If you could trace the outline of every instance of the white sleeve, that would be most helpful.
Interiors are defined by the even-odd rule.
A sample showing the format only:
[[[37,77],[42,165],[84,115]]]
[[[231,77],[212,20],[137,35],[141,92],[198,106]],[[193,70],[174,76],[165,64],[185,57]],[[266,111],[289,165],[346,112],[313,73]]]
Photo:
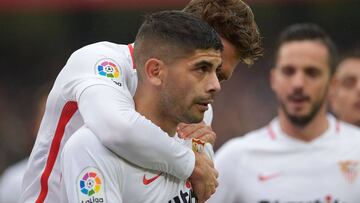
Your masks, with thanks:
[[[241,170],[241,168],[234,167],[238,160],[236,157],[240,154],[235,154],[233,148],[234,145],[231,143],[227,143],[217,151],[215,155],[214,164],[219,173],[218,181],[219,185],[216,190],[215,194],[206,202],[211,203],[224,203],[222,202],[231,203],[236,203],[238,202],[236,194],[237,189],[236,188],[236,172],[234,168],[237,170]]]
[[[203,121],[204,121],[206,125],[211,126],[213,118],[213,109],[211,104],[208,105],[209,109],[205,112]]]
[[[185,180],[191,175],[195,165],[195,156],[193,152],[172,139],[163,131],[158,127],[135,111],[134,101],[128,88],[127,82],[131,76],[132,67],[128,61],[118,57],[119,53],[111,50],[106,46],[95,47],[95,49],[91,46],[75,52],[67,63],[66,69],[62,72],[73,79],[64,77],[63,94],[66,99],[77,101],[80,114],[83,118],[85,123],[94,133],[104,145],[119,156],[141,167],[166,172],[180,179]],[[97,68],[103,64],[111,61],[118,70],[117,78],[111,78],[101,75],[104,72],[99,72]],[[120,56],[129,58],[130,56],[120,54]]]
[[[98,137],[104,145],[123,158],[141,167],[166,172],[184,180],[190,176],[193,170],[195,162],[195,158],[193,152],[189,149],[183,146],[170,137],[158,127],[135,111],[133,99],[129,93],[124,91],[120,91],[111,87],[103,85],[94,85],[86,89],[82,94],[78,102],[79,110],[86,124]]]
[[[88,129],[82,126],[68,141],[65,145],[61,157],[61,166],[62,176],[61,183],[62,203],[69,202],[111,202],[122,203],[121,184],[122,178],[124,174],[120,167],[118,166],[119,162],[117,157],[103,146],[93,133]]]
[[[211,126],[213,118],[213,109],[211,104],[208,104],[209,108],[205,113],[203,121],[204,121],[206,125]],[[205,148],[205,151],[211,160],[215,159],[214,158],[214,152],[213,145],[209,143],[205,143],[204,150]]]

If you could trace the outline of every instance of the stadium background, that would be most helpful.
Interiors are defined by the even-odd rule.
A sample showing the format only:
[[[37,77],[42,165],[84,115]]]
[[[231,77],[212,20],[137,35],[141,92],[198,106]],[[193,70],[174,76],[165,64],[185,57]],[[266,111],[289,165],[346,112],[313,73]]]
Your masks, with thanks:
[[[128,43],[132,42],[144,14],[167,9],[180,9],[189,1],[185,0],[75,0],[71,1],[59,0],[48,1],[44,0],[0,0],[0,66],[1,70],[0,79],[0,173],[9,165],[25,157],[29,154],[33,143],[31,130],[32,120],[35,113],[34,104],[39,91],[45,85],[52,84],[56,76],[72,52],[85,45],[99,41],[109,41],[119,43]],[[269,87],[268,75],[272,62],[274,41],[279,31],[289,24],[300,22],[314,22],[319,24],[327,30],[334,39],[341,52],[360,45],[360,0],[247,0],[253,10],[262,35],[266,54],[251,67],[240,65],[234,74],[231,80],[223,84],[222,89],[214,104],[214,113],[213,128],[218,136],[216,149],[232,137],[242,135],[247,132],[264,125],[276,114],[276,101]]]

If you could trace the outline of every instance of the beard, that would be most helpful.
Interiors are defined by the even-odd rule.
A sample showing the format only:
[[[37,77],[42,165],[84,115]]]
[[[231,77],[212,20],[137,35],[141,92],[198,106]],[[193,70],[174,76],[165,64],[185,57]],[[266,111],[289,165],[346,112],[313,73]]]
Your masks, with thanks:
[[[290,122],[294,125],[298,127],[304,127],[308,125],[314,118],[317,114],[324,103],[325,101],[325,93],[320,99],[312,104],[310,111],[308,114],[301,116],[294,115],[290,113],[286,107],[285,103],[280,101],[280,106],[283,111],[284,111],[285,115]]]
[[[201,116],[195,114],[191,108],[192,107],[194,102],[188,102],[184,99],[186,94],[185,93],[183,94],[179,93],[180,91],[173,90],[169,88],[165,90],[163,90],[160,94],[160,100],[159,104],[160,104],[158,108],[162,116],[172,120],[177,123],[183,122],[184,123],[198,123],[202,121],[203,119],[203,115]]]
[[[321,109],[322,102],[316,102],[311,108],[310,112],[306,115],[300,116],[292,115],[286,108],[284,103],[281,103],[281,107],[289,121],[294,125],[300,127],[304,127],[310,123],[318,112],[319,112],[320,107]]]

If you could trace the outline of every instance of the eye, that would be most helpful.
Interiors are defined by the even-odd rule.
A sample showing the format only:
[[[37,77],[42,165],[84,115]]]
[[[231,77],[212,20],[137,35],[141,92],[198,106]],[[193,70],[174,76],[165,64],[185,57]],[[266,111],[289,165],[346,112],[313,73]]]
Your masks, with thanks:
[[[287,76],[292,76],[295,72],[295,68],[291,66],[284,66],[281,70],[282,74],[283,74]]]
[[[321,71],[317,68],[313,67],[308,67],[310,68],[305,69],[305,73],[307,76],[311,76],[309,77],[315,78],[321,75]]]
[[[346,77],[342,79],[340,84],[342,84],[340,85],[347,89],[353,89],[351,88],[355,87],[356,83],[357,83],[357,79],[354,77]]]
[[[202,66],[198,66],[196,69],[197,72],[202,73],[207,72],[209,70],[209,66],[205,65],[200,65]]]

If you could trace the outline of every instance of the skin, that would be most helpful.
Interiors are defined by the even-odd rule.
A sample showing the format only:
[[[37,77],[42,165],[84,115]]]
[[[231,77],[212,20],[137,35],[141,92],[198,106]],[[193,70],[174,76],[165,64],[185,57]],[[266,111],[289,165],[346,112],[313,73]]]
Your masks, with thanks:
[[[234,71],[241,61],[241,58],[238,53],[235,46],[228,41],[224,38],[220,38],[224,47],[221,56],[223,63],[221,67],[217,72],[218,78],[221,83],[226,81],[230,79]],[[197,138],[209,143],[214,144],[216,139],[216,133],[212,130],[211,126],[207,126],[202,122],[198,123],[192,124],[181,123],[176,130],[180,137],[186,139]]]
[[[337,71],[333,79],[330,92],[330,101],[333,112],[338,116],[338,118],[345,121],[355,125],[360,126],[360,58],[347,58],[341,62],[338,66]]]
[[[202,121],[206,110],[208,110],[208,105],[212,103],[216,92],[220,91],[220,84],[216,74],[221,66],[221,57],[219,52],[215,52],[211,50],[202,51],[197,51],[190,57],[179,60],[174,64],[169,64],[170,68],[167,69],[166,73],[166,78],[164,78],[164,85],[162,89],[160,98],[162,98],[159,104],[165,112],[160,112],[165,119],[163,119],[177,124],[181,122],[193,123],[197,123]],[[170,114],[170,116],[168,112],[174,112]]]
[[[138,103],[146,102],[146,98],[151,98],[154,102],[151,107],[144,109],[140,107],[145,116],[151,115],[153,122],[171,135],[175,134],[177,125],[181,122],[189,123],[202,121],[205,112],[208,108],[207,105],[213,102],[214,96],[221,88],[216,72],[221,66],[221,53],[214,50],[197,50],[190,55],[177,60],[171,64],[166,64],[162,61],[154,58],[148,60],[145,66],[146,75],[152,79],[148,81],[154,84],[150,87],[154,88],[152,95],[148,92],[143,94],[150,95],[141,99]]]
[[[222,66],[221,51],[209,50],[195,50],[192,54],[183,57],[170,64],[166,64],[161,60],[154,58],[149,58],[142,69],[145,80],[139,81],[137,90],[134,99],[137,111],[149,119],[170,135],[175,135],[176,129],[180,122],[187,123],[196,121],[199,122],[203,119],[204,113],[207,109],[208,104],[212,103],[215,95],[221,89],[217,74],[218,70]],[[189,179],[195,192],[199,202],[205,202],[215,191],[218,184],[217,181],[218,173],[214,168],[213,162],[209,160],[204,153],[199,153],[195,152],[195,168],[193,173]]]
[[[290,136],[305,141],[311,141],[321,135],[327,129],[328,125],[326,117],[326,103],[325,99],[327,95],[330,77],[330,67],[328,61],[328,51],[325,45],[319,41],[311,40],[304,40],[302,41],[294,41],[282,44],[279,48],[278,55],[275,66],[271,72],[271,86],[279,102],[278,111],[281,129]]]
[[[213,145],[215,144],[216,137],[216,133],[212,130],[211,126],[206,125],[204,122],[199,122],[201,123],[194,124],[190,124],[180,123],[177,128],[177,133],[181,135],[183,137],[181,138],[188,139],[195,138],[200,139],[209,143]]]
[[[195,153],[195,156],[202,156],[202,159],[196,157],[195,168],[192,174],[189,179],[200,202],[204,201],[210,197],[214,193],[217,186],[217,181],[211,182],[210,179],[201,179],[197,177],[204,177],[204,171],[211,170],[214,168],[213,163],[207,157],[202,154]],[[221,38],[223,46],[223,52],[221,53],[222,63],[222,67],[217,69],[217,75],[219,82],[223,82],[230,79],[235,69],[241,61],[241,58],[238,53],[236,47],[227,40],[225,38]],[[190,124],[185,122],[183,122],[178,125],[177,129],[178,136],[185,139],[197,138],[210,143],[214,145],[216,138],[216,133],[212,130],[211,126],[206,125],[204,122],[194,123]],[[208,166],[204,168],[201,163],[201,160],[205,161]],[[195,175],[200,174],[202,175]]]
[[[221,38],[222,43],[224,47],[222,54],[222,58],[223,62],[222,68],[220,69],[218,73],[219,81],[222,82],[223,82],[230,79],[236,67],[240,64],[241,58],[238,53],[235,46],[229,42],[229,41],[224,38]]]

